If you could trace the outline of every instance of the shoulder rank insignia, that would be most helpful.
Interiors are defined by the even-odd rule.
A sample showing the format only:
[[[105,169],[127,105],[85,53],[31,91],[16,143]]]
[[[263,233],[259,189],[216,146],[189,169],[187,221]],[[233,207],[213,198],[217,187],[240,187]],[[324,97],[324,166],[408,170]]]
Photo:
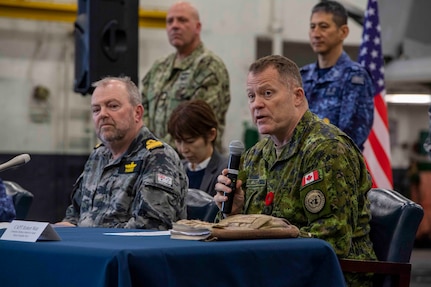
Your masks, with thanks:
[[[95,145],[93,149],[96,149],[103,145],[103,143],[97,143],[99,144]]]
[[[149,150],[155,149],[156,148],[163,147],[163,143],[160,141],[152,139],[148,139],[146,142],[146,148]]]

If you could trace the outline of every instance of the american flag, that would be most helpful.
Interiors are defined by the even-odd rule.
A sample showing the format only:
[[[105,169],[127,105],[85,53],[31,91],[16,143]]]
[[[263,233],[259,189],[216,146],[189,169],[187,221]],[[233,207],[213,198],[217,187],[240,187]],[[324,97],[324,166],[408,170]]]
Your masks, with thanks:
[[[375,108],[374,113],[374,120],[371,132],[365,144],[363,153],[373,180],[373,187],[393,189],[392,173],[390,157],[390,142],[388,120],[386,103],[384,99],[385,94],[384,75],[384,64],[381,45],[381,39],[380,35],[381,29],[379,21],[377,0],[368,0],[367,8],[365,14],[363,29],[362,42],[360,48],[359,62],[371,72],[374,81],[375,91],[374,104]]]

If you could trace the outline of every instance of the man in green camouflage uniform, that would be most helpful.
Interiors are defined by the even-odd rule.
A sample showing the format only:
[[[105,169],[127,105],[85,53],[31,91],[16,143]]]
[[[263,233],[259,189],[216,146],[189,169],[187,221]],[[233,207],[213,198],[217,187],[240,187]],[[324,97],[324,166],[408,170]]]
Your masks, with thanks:
[[[95,90],[92,96],[92,113],[97,135],[102,143],[94,149],[85,165],[83,172],[75,183],[72,198],[72,204],[67,208],[65,218],[58,225],[91,227],[135,228],[165,230],[172,228],[172,222],[186,218],[186,210],[185,199],[188,183],[187,178],[180,160],[174,149],[157,139],[143,124],[142,116],[143,112],[139,91],[135,84],[128,78],[114,78],[110,77],[94,83]]]
[[[361,153],[351,138],[335,126],[326,123],[310,111],[302,87],[302,83],[298,68],[293,62],[282,56],[267,56],[251,65],[247,81],[247,93],[252,117],[260,133],[269,135],[251,148],[242,156],[236,191],[234,198],[232,213],[262,213],[285,218],[300,228],[302,236],[314,237],[326,240],[332,245],[337,255],[342,258],[376,259],[369,236],[370,227],[369,223],[370,217],[369,203],[366,196],[372,184]],[[222,193],[231,191],[228,185],[230,181],[224,170],[216,185],[217,194],[214,198],[219,205],[227,199]],[[349,286],[371,286],[370,278],[347,274],[346,279]]]
[[[169,9],[166,22],[166,28],[170,44],[176,48],[176,53],[171,54],[165,58],[157,60],[142,81],[143,87],[142,91],[145,114],[144,122],[155,135],[174,146],[174,143],[167,131],[168,120],[173,110],[181,102],[193,99],[201,99],[206,101],[213,110],[219,123],[218,136],[215,143],[218,150],[222,151],[222,139],[225,126],[225,118],[230,102],[229,79],[228,72],[222,60],[204,46],[200,38],[201,25],[198,12],[191,4],[184,2],[178,2]]]

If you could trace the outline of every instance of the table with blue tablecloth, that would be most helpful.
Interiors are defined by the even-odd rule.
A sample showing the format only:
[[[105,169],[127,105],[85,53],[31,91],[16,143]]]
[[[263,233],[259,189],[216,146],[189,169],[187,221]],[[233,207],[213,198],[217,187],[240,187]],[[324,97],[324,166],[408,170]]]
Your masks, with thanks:
[[[75,287],[148,286],[152,287],[187,286],[247,287],[258,286],[266,287],[287,286],[345,286],[344,280],[337,257],[329,244],[323,240],[302,238],[203,242],[199,241],[170,239],[169,235],[153,236],[128,236],[106,235],[113,232],[135,232],[140,230],[62,227],[55,229],[62,241],[49,241],[23,242],[0,240],[0,286],[5,287],[35,286],[52,287]]]

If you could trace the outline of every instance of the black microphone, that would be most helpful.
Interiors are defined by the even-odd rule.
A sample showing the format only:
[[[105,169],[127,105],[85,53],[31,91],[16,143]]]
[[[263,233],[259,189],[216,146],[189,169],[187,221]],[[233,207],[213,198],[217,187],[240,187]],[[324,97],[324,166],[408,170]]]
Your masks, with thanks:
[[[230,142],[229,147],[230,155],[228,165],[228,172],[227,177],[231,179],[231,184],[228,186],[233,190],[229,193],[224,193],[224,196],[228,196],[228,200],[222,203],[222,207],[221,209],[223,213],[231,213],[233,204],[234,194],[236,190],[236,185],[239,167],[240,165],[241,154],[243,153],[245,148],[242,142],[238,140],[234,140]]]
[[[31,159],[29,154],[22,154],[17,156],[16,156],[10,160],[5,163],[1,164],[0,165],[0,172],[6,170],[10,168],[17,167],[25,164],[31,160],[29,159]]]

